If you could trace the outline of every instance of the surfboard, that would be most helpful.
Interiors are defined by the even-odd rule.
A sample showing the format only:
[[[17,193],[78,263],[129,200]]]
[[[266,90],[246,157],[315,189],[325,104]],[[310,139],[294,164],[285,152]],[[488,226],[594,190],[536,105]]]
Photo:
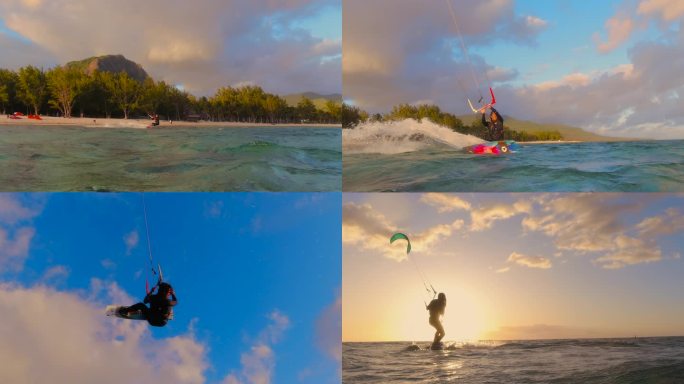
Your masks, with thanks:
[[[434,343],[430,345],[430,350],[441,350],[445,349],[445,347],[444,343],[440,342],[436,343]]]
[[[468,153],[480,155],[489,154],[500,155],[518,152],[519,146],[516,141],[512,140],[506,140],[502,141],[485,142],[468,147],[466,149]]]

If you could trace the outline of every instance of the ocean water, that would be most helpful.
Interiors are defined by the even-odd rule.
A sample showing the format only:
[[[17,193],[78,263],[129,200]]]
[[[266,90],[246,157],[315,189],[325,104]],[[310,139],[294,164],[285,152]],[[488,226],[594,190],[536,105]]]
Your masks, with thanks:
[[[425,121],[421,123],[410,120],[392,124],[382,123],[370,124],[343,132],[343,190],[363,192],[394,191],[509,192],[572,192],[595,191],[628,192],[684,192],[684,140],[572,143],[521,144],[518,152],[505,155],[475,155],[466,153],[464,148],[483,141],[471,136],[463,135]]]
[[[101,129],[68,126],[30,127],[16,127],[0,126],[0,190],[5,191],[339,191],[341,187],[341,129],[288,127],[224,128],[219,127],[136,129],[113,128]]]
[[[380,343],[343,343],[343,365],[342,382],[346,384],[359,383],[556,383],[616,384],[639,383],[669,384],[684,383],[684,337],[667,338],[595,339],[454,343],[446,343],[451,347],[441,351],[428,350],[429,342],[418,343],[420,350],[411,350],[411,342]]]

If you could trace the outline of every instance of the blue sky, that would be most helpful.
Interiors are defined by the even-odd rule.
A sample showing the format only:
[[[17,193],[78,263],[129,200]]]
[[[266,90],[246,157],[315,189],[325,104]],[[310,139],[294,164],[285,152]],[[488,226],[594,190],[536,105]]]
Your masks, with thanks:
[[[341,0],[291,0],[275,2],[263,0],[202,0],[191,3],[175,2],[171,8],[165,0],[138,1],[125,0],[110,4],[99,2],[77,4],[72,0],[58,0],[49,2],[9,0],[0,3],[0,48],[4,53],[0,61],[0,67],[14,69],[28,65],[48,68],[71,61],[104,54],[121,54],[142,65],[155,79],[182,86],[187,90],[200,96],[213,94],[218,86],[259,85],[268,91],[281,94],[309,91],[325,93],[341,93]],[[107,15],[106,23],[92,15]]]
[[[524,0],[449,0],[453,6],[456,22],[452,19],[446,0],[435,0],[418,3],[407,0],[349,0],[344,3],[344,59],[343,68],[345,99],[371,112],[384,112],[401,103],[417,104],[432,103],[458,115],[469,113],[466,98],[477,99],[491,83],[497,95],[498,109],[507,115],[521,119],[572,125],[605,135],[663,139],[684,139],[684,119],[680,95],[684,90],[684,81],[677,70],[684,61],[684,39],[681,28],[684,12],[678,0],[611,0],[596,2],[560,0],[546,1]],[[466,59],[458,37],[462,36],[471,60]]]
[[[683,197],[679,195],[647,194],[429,194],[345,194],[343,208],[343,341],[399,340],[408,341],[429,340],[433,332],[422,305],[431,296],[424,293],[423,279],[447,295],[448,304],[444,322],[450,340],[657,336],[684,336],[684,312],[680,304],[684,288],[682,255],[684,232]],[[407,260],[404,243],[389,245],[389,237],[398,230],[411,237],[412,251]],[[382,299],[384,306],[375,305]]]
[[[179,300],[174,320],[163,328],[142,327],[137,331],[148,336],[152,344],[180,337],[201,353],[195,365],[207,364],[202,373],[208,384],[225,380],[232,373],[237,382],[247,382],[248,370],[240,360],[264,343],[271,353],[259,355],[260,369],[269,372],[271,382],[333,383],[339,380],[340,361],[336,359],[335,345],[339,344],[339,331],[319,337],[320,330],[339,327],[339,298],[341,288],[340,207],[341,194],[187,194],[162,193],[146,195],[151,245],[155,261],[161,264],[167,281],[174,285]],[[144,296],[149,267],[141,194],[64,194],[3,195],[1,199],[0,230],[10,241],[0,243],[0,282],[9,283],[28,291],[61,292],[81,300],[81,304],[102,310],[113,299],[112,291],[120,290],[136,301]],[[105,318],[102,312],[91,320],[105,329],[118,327],[115,322],[143,324],[135,322]],[[25,228],[34,230],[23,255],[17,248]],[[60,323],[60,312],[56,311],[49,322]],[[111,290],[97,290],[101,286],[115,284]]]

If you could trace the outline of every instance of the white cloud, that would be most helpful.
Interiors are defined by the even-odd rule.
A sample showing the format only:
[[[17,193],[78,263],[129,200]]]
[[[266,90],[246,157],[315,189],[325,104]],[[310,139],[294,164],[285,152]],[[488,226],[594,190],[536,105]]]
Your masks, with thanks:
[[[650,217],[643,219],[636,227],[642,237],[646,237],[651,238],[657,236],[669,235],[675,233],[684,231],[684,214],[676,208],[669,208],[663,215]]]
[[[470,210],[471,206],[470,203],[456,195],[439,193],[427,193],[422,195],[420,201],[427,204],[438,208],[438,212],[442,213],[447,212],[451,212],[457,210]]]
[[[615,17],[606,21],[605,25],[608,32],[608,36],[606,41],[602,41],[598,34],[594,36],[598,51],[602,53],[607,53],[615,49],[627,40],[630,36],[634,27],[634,21],[628,17]]]
[[[19,222],[33,219],[41,213],[43,208],[43,204],[40,198],[34,199],[30,202],[22,202],[18,195],[6,193],[0,193],[0,224],[4,224],[8,226],[13,226]]]
[[[21,63],[11,57],[16,53],[4,51],[3,60],[22,65],[32,64],[49,66],[101,54],[121,54],[143,65],[154,78],[173,84],[182,84],[186,90],[201,95],[213,93],[217,87],[247,81],[255,81],[269,92],[284,93],[310,91],[326,93],[341,92],[341,60],[330,57],[341,52],[340,43],[315,36],[301,27],[300,19],[317,15],[328,7],[341,7],[341,0],[297,0],[293,1],[247,0],[234,1],[204,0],[197,2],[177,2],[171,7],[166,0],[124,0],[113,2],[54,0],[36,6],[23,0],[7,0],[0,3],[0,15],[6,27],[32,42],[28,50],[47,51],[52,62],[39,61]],[[16,55],[26,55],[17,49]]]
[[[323,310],[316,320],[316,338],[318,347],[326,354],[341,365],[342,354],[341,335],[341,326],[342,319],[341,315],[342,307],[342,300],[339,294],[335,301]]]
[[[393,233],[401,231],[379,212],[375,211],[370,204],[359,205],[354,203],[343,204],[342,243],[355,245],[363,249],[376,251],[388,258],[400,261],[407,259],[405,242],[390,244],[389,240]],[[442,224],[434,226],[420,232],[408,234],[412,245],[412,253],[417,251],[428,250],[435,244],[443,239],[447,238],[454,232],[462,228],[464,224],[463,220],[456,220],[448,224]]]
[[[509,255],[507,262],[513,263],[531,268],[544,269],[551,269],[552,265],[551,261],[547,258],[536,256],[528,256],[514,252]]]
[[[534,16],[527,16],[525,20],[526,20],[527,25],[531,27],[538,28],[546,27],[548,24],[548,22],[544,20]]]
[[[655,14],[666,21],[674,21],[684,16],[684,3],[680,0],[642,0],[637,9],[639,14],[646,15]]]
[[[43,274],[41,281],[48,282],[60,282],[65,280],[69,275],[69,269],[65,266],[61,265],[57,265],[46,270]]]
[[[132,250],[138,246],[139,240],[139,235],[137,230],[134,230],[124,236],[124,242],[126,246],[126,255],[130,255]]]
[[[35,229],[31,227],[23,227],[12,231],[6,230],[0,227],[0,271],[7,270],[17,271],[23,268],[24,262],[28,255],[30,244],[35,234]]]
[[[3,325],[0,329],[0,358],[3,362],[3,367],[0,371],[0,382],[20,384],[42,382],[77,383],[120,383],[123,377],[125,381],[146,382],[201,383],[205,381],[204,372],[208,366],[206,359],[206,347],[195,339],[192,333],[165,339],[152,339],[148,324],[104,317],[104,306],[67,292],[62,292],[43,286],[28,288],[5,284],[0,286],[0,310],[3,314]],[[115,285],[108,285],[109,294],[121,295]],[[104,289],[104,284],[97,284],[99,288]]]
[[[242,354],[241,359],[242,369],[238,372],[232,372],[221,381],[225,384],[267,384],[271,383],[274,367],[275,369],[275,356],[272,348],[280,339],[285,331],[289,328],[290,322],[288,317],[276,310],[267,316],[271,322],[260,334],[251,346],[249,351]]]
[[[625,221],[624,216],[628,213],[642,210],[650,196],[640,195],[626,201],[621,194],[570,194],[572,195],[547,196],[539,201],[541,211],[536,211],[522,220],[523,228],[529,231],[544,233],[552,238],[558,250],[563,251],[569,250],[584,254],[595,255],[594,263],[608,269],[616,269],[631,265],[662,260],[662,252],[655,240],[656,237],[684,231],[684,225],[676,209],[670,209],[660,216],[649,217],[632,226]],[[630,234],[635,231],[639,233],[638,238]]]
[[[519,214],[531,212],[530,211],[532,207],[530,203],[524,200],[520,200],[513,204],[506,204],[496,203],[482,207],[475,208],[471,210],[471,221],[470,230],[475,231],[482,231],[491,228],[496,221],[508,219]]]

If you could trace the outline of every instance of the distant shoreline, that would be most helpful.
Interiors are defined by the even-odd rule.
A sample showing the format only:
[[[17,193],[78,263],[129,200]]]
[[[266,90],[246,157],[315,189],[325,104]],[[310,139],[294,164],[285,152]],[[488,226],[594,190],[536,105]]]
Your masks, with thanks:
[[[99,118],[65,118],[59,117],[41,116],[42,120],[36,120],[23,117],[20,119],[11,119],[6,117],[0,117],[0,126],[28,126],[42,127],[49,126],[74,126],[90,128],[108,128],[145,129],[150,125],[152,121],[148,119]],[[320,124],[310,123],[298,124],[294,123],[282,124],[230,122],[215,122],[201,121],[197,122],[183,121],[160,121],[160,126],[150,128],[191,128],[214,127],[229,127],[233,128],[244,127],[301,127],[334,128],[341,128],[341,124]]]

